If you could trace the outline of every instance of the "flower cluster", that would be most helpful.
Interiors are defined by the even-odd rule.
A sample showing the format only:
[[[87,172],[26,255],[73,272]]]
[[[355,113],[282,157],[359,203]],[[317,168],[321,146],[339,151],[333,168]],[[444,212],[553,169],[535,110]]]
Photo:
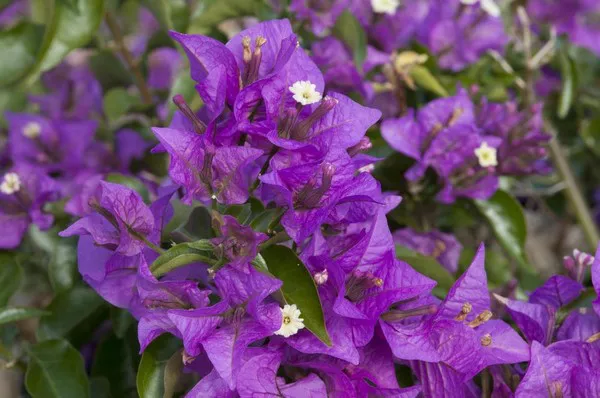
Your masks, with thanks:
[[[484,263],[483,246],[443,301],[431,294],[436,283],[394,256],[396,242],[437,258],[451,273],[456,271],[461,246],[451,235],[435,232],[421,235],[407,229],[391,234],[385,215],[400,203],[399,196],[382,193],[378,182],[364,168],[376,160],[362,152],[370,147],[365,131],[380,118],[381,112],[361,106],[343,95],[324,91],[323,75],[299,45],[287,19],[256,24],[224,44],[204,36],[171,33],[187,53],[196,87],[206,107],[195,112],[180,95],[173,98],[178,110],[170,126],[153,129],[160,143],[153,151],[170,154],[169,184],[159,188],[158,199],[148,206],[134,190],[102,181],[88,200],[92,211],[63,232],[62,236],[79,235],[79,268],[86,281],[110,303],[129,310],[138,320],[138,335],[142,351],[161,334],[168,333],[182,340],[184,365],[202,376],[188,396],[239,396],[311,394],[315,396],[432,396],[442,390],[462,397],[478,390],[473,378],[486,368],[496,377],[501,366],[530,361],[530,347],[510,325],[493,316]],[[500,138],[479,126],[478,109],[465,91],[456,96],[434,101],[416,113],[384,122],[382,132],[393,147],[410,155],[417,161],[408,174],[416,179],[430,166],[450,181],[442,199],[477,192],[480,186],[495,186],[497,178],[490,169],[503,166],[505,159],[497,154]],[[167,229],[175,205],[210,209],[210,221],[201,239]],[[547,304],[562,284],[582,286],[578,282],[557,276],[531,295],[529,306]],[[400,388],[393,365],[399,361],[411,368],[419,384],[409,388]],[[589,258],[579,254],[567,263],[580,280]],[[502,127],[508,136],[521,129],[521,122]],[[180,243],[165,251],[165,243],[170,239]],[[309,303],[312,296],[321,304],[317,309]],[[541,355],[534,341],[531,355]]]

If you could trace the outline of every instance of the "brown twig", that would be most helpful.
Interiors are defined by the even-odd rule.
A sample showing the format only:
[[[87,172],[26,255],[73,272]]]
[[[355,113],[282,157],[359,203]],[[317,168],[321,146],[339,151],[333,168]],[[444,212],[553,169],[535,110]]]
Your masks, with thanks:
[[[111,11],[107,11],[105,17],[106,22],[109,29],[116,42],[117,48],[127,64],[133,75],[135,83],[139,90],[144,104],[150,105],[153,101],[152,96],[137,62],[134,60],[133,56],[126,47],[120,27],[116,18]]]

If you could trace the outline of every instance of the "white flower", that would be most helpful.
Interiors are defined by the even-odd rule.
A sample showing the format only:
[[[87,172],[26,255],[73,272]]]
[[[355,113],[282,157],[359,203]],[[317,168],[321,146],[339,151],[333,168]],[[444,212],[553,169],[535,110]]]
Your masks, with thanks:
[[[389,15],[394,15],[397,9],[400,5],[400,0],[371,0],[371,5],[374,12],[379,13],[385,13]]]
[[[28,138],[33,139],[34,139],[40,136],[41,132],[41,126],[39,123],[35,122],[28,122],[24,127],[22,131],[23,135]]]
[[[294,100],[303,105],[307,105],[319,102],[322,98],[322,95],[316,89],[316,85],[311,83],[310,81],[297,81],[288,89],[294,94],[293,96]]]
[[[488,14],[493,17],[499,17],[501,13],[500,7],[496,4],[494,0],[461,0],[461,3],[467,5],[473,5],[479,2],[482,9]]]
[[[329,270],[325,269],[324,270],[315,274],[314,275],[314,280],[317,285],[322,285],[327,282],[328,278],[328,271]]]
[[[18,174],[12,172],[5,174],[3,181],[0,185],[0,192],[5,193],[3,194],[11,195],[19,191],[21,186],[21,181]]]
[[[304,328],[303,318],[300,319],[301,313],[295,304],[289,305],[286,304],[281,310],[282,314],[282,324],[280,329],[275,332],[276,335],[280,335],[286,337],[286,338],[296,334],[299,330]]]
[[[474,152],[478,159],[479,165],[482,167],[494,167],[498,165],[497,158],[497,152],[496,148],[490,147],[487,142],[483,142]]]

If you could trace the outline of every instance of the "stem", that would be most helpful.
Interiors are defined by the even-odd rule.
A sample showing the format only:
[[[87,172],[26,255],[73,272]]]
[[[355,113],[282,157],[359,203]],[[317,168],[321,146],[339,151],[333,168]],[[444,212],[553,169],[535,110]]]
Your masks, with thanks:
[[[555,166],[561,178],[565,185],[565,189],[567,197],[573,208],[576,217],[584,232],[588,244],[591,249],[595,249],[600,241],[600,236],[592,214],[587,204],[577,181],[573,173],[566,157],[558,141],[556,132],[554,128],[550,123],[546,122],[545,129],[553,135],[553,139],[551,140],[549,145],[552,159]]]
[[[267,159],[263,165],[255,181],[250,189],[250,193],[253,193],[254,191],[258,186],[260,182],[260,176],[264,174],[267,170],[269,166],[271,160],[279,150],[279,147],[273,146],[273,147],[270,152]]]
[[[134,60],[133,56],[126,47],[122,33],[117,20],[111,11],[107,11],[105,17],[106,23],[114,38],[118,49],[133,74],[135,83],[141,95],[143,102],[148,105],[153,104],[152,96],[137,62]]]
[[[289,240],[290,238],[286,231],[281,231],[276,234],[262,244],[261,244],[259,248],[259,252],[275,244],[284,242]]]

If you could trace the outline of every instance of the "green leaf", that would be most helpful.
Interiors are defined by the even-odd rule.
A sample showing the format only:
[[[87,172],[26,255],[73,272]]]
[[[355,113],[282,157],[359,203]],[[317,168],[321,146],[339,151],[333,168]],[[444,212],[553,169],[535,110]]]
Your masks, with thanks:
[[[445,97],[449,95],[447,91],[437,79],[430,71],[426,66],[416,65],[410,68],[410,76],[418,86],[422,87],[436,94],[441,97]]]
[[[586,145],[596,156],[600,156],[600,117],[596,117],[592,119],[584,121],[580,130],[580,133],[583,141]]]
[[[5,307],[0,309],[0,325],[4,324],[18,321],[30,318],[39,317],[50,314],[49,312],[36,308],[23,308]]]
[[[142,197],[145,202],[150,202],[150,194],[145,184],[138,179],[134,177],[125,175],[118,173],[109,173],[105,178],[106,181],[122,185],[132,189],[139,193]]]
[[[103,303],[102,298],[95,293],[92,289],[81,286],[73,288],[73,289],[57,295],[46,309],[52,314],[42,318],[36,334],[38,340],[42,341],[65,336],[73,329],[99,308]]]
[[[31,84],[37,77],[39,73],[50,69],[57,65],[72,50],[84,46],[94,37],[104,15],[104,0],[77,0],[70,4],[59,0],[55,0],[50,15],[51,15],[44,35],[44,39],[35,64],[29,74],[28,83]]]
[[[564,119],[567,115],[573,103],[575,97],[577,74],[577,67],[573,59],[568,55],[566,46],[559,52],[559,57],[563,84],[560,96],[558,111],[559,118]]]
[[[264,211],[260,213],[251,221],[250,226],[256,231],[262,232],[266,232],[273,226],[274,222],[280,218],[284,212],[282,208],[271,208]]]
[[[345,43],[349,47],[352,52],[355,65],[360,69],[362,69],[362,64],[366,58],[367,48],[367,40],[366,33],[357,19],[350,11],[346,10],[338,17],[333,28],[333,35]]]
[[[527,232],[526,223],[522,208],[518,201],[508,193],[499,189],[488,201],[477,200],[473,202],[482,215],[488,222],[498,241],[505,251],[516,261],[519,266],[521,271],[527,274],[534,273],[534,271],[527,259],[525,249],[525,244]]]
[[[112,52],[108,50],[100,50],[90,57],[89,62],[91,69],[103,88],[104,92],[106,92],[112,88],[122,86],[128,86],[132,84],[131,74],[127,70],[119,58]]]
[[[120,117],[126,114],[133,105],[141,103],[138,98],[130,94],[127,90],[122,87],[115,87],[106,93],[103,100],[105,113],[110,122],[114,122]]]
[[[185,31],[189,22],[189,7],[184,0],[141,0],[142,4],[150,10],[165,30],[175,30],[181,32]]]
[[[188,33],[194,33],[205,34],[222,22],[229,19],[245,16],[253,16],[258,14],[261,8],[267,7],[266,2],[259,0],[204,0],[192,16],[188,30]]]
[[[197,262],[202,262],[213,265],[215,264],[215,259],[211,256],[214,246],[207,240],[198,241],[189,243],[181,243],[174,246],[162,254],[154,261],[150,267],[151,271],[157,278],[177,268]]]
[[[141,398],[152,398],[163,397],[165,390],[165,386],[164,382],[165,376],[165,368],[169,360],[175,352],[179,349],[180,345],[179,340],[169,335],[162,335],[153,341],[143,353],[139,366],[137,376],[137,392]]]
[[[168,99],[169,121],[177,108],[172,100],[174,96],[178,94],[183,96],[192,109],[196,109],[199,108],[202,102],[195,89],[195,83],[191,77],[189,69],[185,68],[179,72],[174,81],[170,91]]]
[[[110,384],[108,380],[104,377],[91,377],[89,381],[90,382],[91,398],[111,398],[110,389]]]
[[[89,384],[81,354],[76,350],[65,340],[49,340],[30,347],[28,351],[30,359],[25,378],[25,385],[28,392],[33,398],[63,398],[67,397],[88,398],[90,394]]]
[[[55,236],[55,242],[48,267],[49,278],[52,286],[55,293],[61,293],[71,289],[76,280],[77,276],[77,254],[76,243],[77,239],[69,238],[59,238]]]
[[[170,231],[170,235],[181,235],[186,240],[208,239],[214,237],[214,232],[212,228],[212,218],[210,212],[207,208],[202,206],[193,207],[175,203],[175,215],[172,220],[164,230]]]
[[[455,279],[453,275],[438,262],[435,258],[421,254],[404,246],[396,245],[396,257],[404,261],[413,267],[417,271],[434,280],[439,284],[436,287],[444,293],[447,293],[454,283]]]
[[[91,372],[91,376],[98,377],[96,376],[106,377],[110,384],[110,392],[113,397],[120,397],[124,398],[128,397],[137,398],[136,389],[136,377],[135,366],[133,359],[132,347],[126,341],[111,334],[105,339],[100,344],[97,348]]]
[[[110,317],[113,330],[116,336],[120,338],[124,338],[130,326],[134,323],[134,319],[128,311],[126,310],[115,307],[110,307]]]
[[[179,380],[182,377],[183,371],[182,350],[178,350],[173,354],[167,362],[165,366],[164,373],[164,391],[163,398],[170,398],[174,397],[177,389]]]
[[[20,287],[22,279],[22,270],[18,263],[14,254],[7,252],[0,252],[0,306],[6,306],[12,296]]]
[[[16,82],[22,78],[26,73],[35,63],[37,53],[41,43],[44,30],[42,27],[26,22],[22,22],[4,31],[0,32],[0,52],[4,60],[0,66],[0,86],[5,86]]]
[[[284,246],[275,245],[267,248],[261,252],[271,274],[282,281],[283,285],[281,289],[284,298],[288,304],[296,304],[302,314],[305,326],[310,331],[324,343],[331,347],[331,341],[327,331],[320,299],[317,288],[311,275],[303,263],[292,249]]]

